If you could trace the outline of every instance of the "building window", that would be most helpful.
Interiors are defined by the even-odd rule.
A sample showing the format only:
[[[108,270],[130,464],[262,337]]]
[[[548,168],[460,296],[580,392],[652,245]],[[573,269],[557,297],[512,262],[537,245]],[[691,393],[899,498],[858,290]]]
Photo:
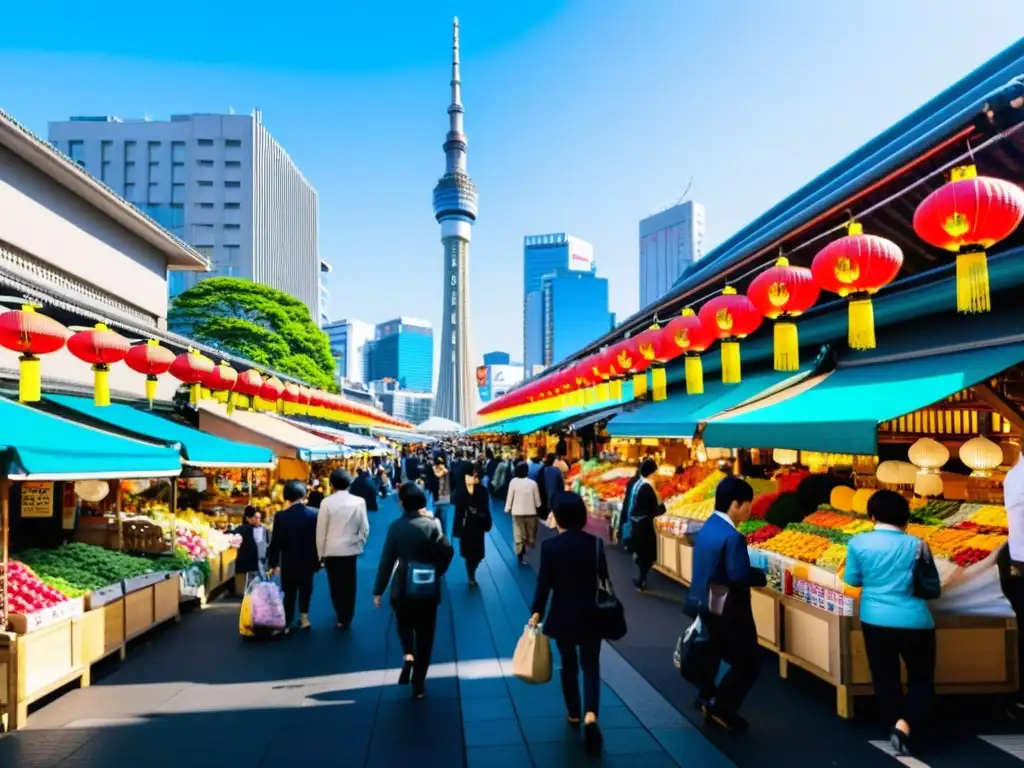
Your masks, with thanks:
[[[210,159],[199,159],[197,162],[200,167],[213,167],[214,161]]]
[[[198,180],[197,182],[198,186],[203,187],[212,187],[214,183],[210,180]]]
[[[240,181],[225,181],[225,188],[240,188]]]
[[[172,156],[172,163],[177,165],[184,164],[185,160],[185,142],[171,142]]]
[[[234,223],[225,223],[222,227],[226,230],[240,230],[240,224]]]
[[[148,156],[148,161],[150,165],[156,165],[159,161],[159,154],[161,142],[157,141],[150,141],[147,146]]]
[[[185,185],[181,183],[174,183],[172,187],[171,201],[172,205],[183,205],[185,201]]]
[[[80,140],[69,141],[69,156],[71,160],[81,167],[85,167],[84,146],[84,142]]]
[[[225,202],[224,205],[224,209],[229,210],[236,210],[240,209],[240,203],[236,202]]]
[[[225,139],[225,147],[230,147],[241,148],[241,140],[237,139]]]
[[[154,200],[158,197],[158,182],[151,181],[148,185],[148,192],[147,201],[149,204],[153,204],[158,201]]]
[[[100,145],[101,162],[100,179],[105,183],[109,183],[109,174],[111,162],[111,155],[112,141],[103,140]]]
[[[241,168],[241,161],[228,160],[230,161],[225,161],[224,166],[227,168]]]
[[[134,163],[136,151],[136,141],[125,141],[124,146],[124,160],[126,165],[129,163]]]
[[[206,147],[213,146],[214,142],[212,139],[198,139],[197,143],[199,147],[200,146]]]
[[[195,204],[197,208],[204,209],[212,209],[214,206],[212,202],[200,202]]]
[[[135,197],[136,193],[135,190],[136,185],[133,183],[126,183],[124,186],[124,198],[128,201],[133,203],[136,202]]]
[[[214,246],[210,245],[196,245],[195,248],[202,256],[208,260],[212,260],[213,255],[214,251]]]

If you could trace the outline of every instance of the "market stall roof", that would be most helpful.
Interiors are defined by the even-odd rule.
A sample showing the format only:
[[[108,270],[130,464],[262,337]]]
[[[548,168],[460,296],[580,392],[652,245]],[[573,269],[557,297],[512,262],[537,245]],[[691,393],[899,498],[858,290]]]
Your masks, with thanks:
[[[3,472],[12,480],[43,480],[50,481],[98,478],[141,478],[177,476],[181,471],[181,457],[176,449],[123,437],[49,414],[0,397],[0,421],[3,425],[3,436],[0,440],[0,458]]]
[[[311,424],[292,419],[283,419],[287,422],[305,430],[310,431],[332,441],[338,442],[346,448],[354,451],[371,450],[386,450],[386,447],[371,437],[352,432],[323,425]]]
[[[527,435],[553,426],[568,419],[574,418],[586,413],[588,409],[577,406],[571,408],[514,418],[492,426],[495,434],[512,434]]]
[[[422,434],[433,435],[452,435],[461,433],[463,430],[463,426],[456,422],[445,418],[435,416],[430,418],[416,426],[416,431]]]
[[[64,395],[45,395],[46,400],[87,418],[99,425],[109,426],[145,439],[151,439],[177,447],[187,465],[203,467],[239,467],[272,468],[276,462],[273,452],[264,447],[230,441],[174,422],[163,417],[122,404],[113,403],[104,407],[98,407],[90,399]]]
[[[408,444],[423,443],[425,438],[422,435],[412,432],[374,427],[371,427],[371,432],[391,440]]]
[[[279,456],[292,457],[308,462],[343,456],[346,452],[343,446],[315,435],[274,416],[261,413],[236,409],[232,415],[228,415],[225,406],[216,403],[200,402],[198,406],[200,429],[226,439],[257,444],[269,449]]]
[[[789,397],[784,393],[763,407],[744,408],[708,421],[703,436],[708,447],[746,448],[757,447],[785,448],[836,453],[877,454],[877,427],[881,423],[926,407],[987,379],[1024,360],[1024,343],[1019,335],[1014,342],[981,347],[933,349],[921,354],[844,361],[829,375],[820,377],[812,387],[800,388]]]
[[[715,415],[741,404],[767,396],[780,387],[795,384],[809,376],[809,367],[802,372],[794,373],[767,371],[749,374],[738,384],[724,384],[719,381],[706,381],[704,394],[688,395],[683,387],[671,392],[666,400],[649,403],[615,417],[608,423],[607,432],[614,437],[638,437],[693,438],[699,424]]]

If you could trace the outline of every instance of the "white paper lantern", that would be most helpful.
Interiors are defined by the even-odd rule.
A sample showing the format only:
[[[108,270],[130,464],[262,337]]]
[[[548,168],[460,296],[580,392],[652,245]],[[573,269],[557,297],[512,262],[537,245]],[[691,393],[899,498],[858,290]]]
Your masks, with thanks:
[[[941,495],[943,491],[943,483],[941,475],[929,472],[921,472],[917,474],[914,489],[915,494],[924,497],[932,497]]]
[[[949,451],[945,446],[933,439],[925,437],[916,441],[909,449],[908,456],[911,463],[917,467],[928,472],[936,472],[949,461]]]
[[[891,460],[880,463],[876,471],[876,476],[879,481],[888,485],[913,485],[917,482],[918,471],[916,467],[908,462],[896,461]]]
[[[791,466],[797,463],[799,459],[799,451],[788,449],[779,449],[777,448],[773,450],[773,461],[780,466]]]
[[[109,493],[109,485],[107,481],[101,480],[82,480],[75,483],[74,487],[76,495],[85,501],[92,503],[96,503],[103,500]]]
[[[1003,459],[1002,449],[995,443],[982,436],[978,436],[964,443],[959,450],[959,456],[962,462],[972,470],[972,477],[988,477],[994,469],[999,467]]]

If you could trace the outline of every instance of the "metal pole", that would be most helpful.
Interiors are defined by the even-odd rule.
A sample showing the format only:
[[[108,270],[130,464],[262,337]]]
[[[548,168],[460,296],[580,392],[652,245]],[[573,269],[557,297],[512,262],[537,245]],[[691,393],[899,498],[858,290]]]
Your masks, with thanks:
[[[5,630],[8,612],[8,583],[9,573],[8,569],[9,555],[9,502],[10,482],[6,476],[0,479],[0,551],[0,602],[0,630]]]
[[[123,493],[121,481],[117,481],[116,505],[115,509],[116,519],[117,545],[118,551],[123,551],[124,547],[123,532]]]

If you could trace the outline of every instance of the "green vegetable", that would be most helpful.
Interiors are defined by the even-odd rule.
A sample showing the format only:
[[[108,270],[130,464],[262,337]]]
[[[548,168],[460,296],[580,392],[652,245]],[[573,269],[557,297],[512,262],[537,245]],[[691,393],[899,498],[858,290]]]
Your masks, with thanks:
[[[25,550],[18,555],[18,559],[33,570],[44,581],[70,597],[75,597],[124,580],[166,568],[158,567],[155,561],[148,558],[132,556],[81,543],[71,543],[52,550],[36,549]]]

